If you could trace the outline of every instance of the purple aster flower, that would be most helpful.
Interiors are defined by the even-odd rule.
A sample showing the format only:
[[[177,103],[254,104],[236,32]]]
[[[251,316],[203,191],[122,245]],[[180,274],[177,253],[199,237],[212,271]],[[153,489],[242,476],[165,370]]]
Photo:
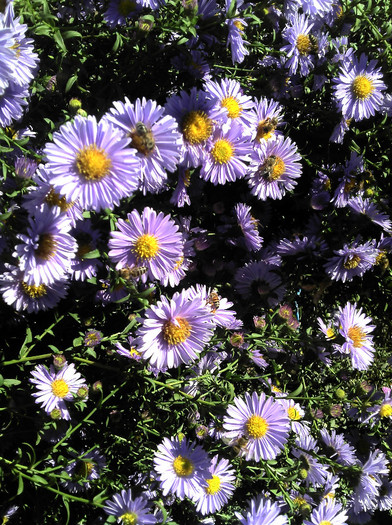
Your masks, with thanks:
[[[207,142],[205,149],[205,157],[200,172],[200,176],[205,180],[210,180],[214,185],[232,182],[245,176],[247,169],[247,163],[251,150],[251,146],[248,138],[244,132],[244,128],[235,120],[229,128],[217,128]]]
[[[10,27],[0,27],[0,93],[3,93],[6,88],[13,79],[14,70],[16,63],[16,57],[15,53],[12,49],[14,34]],[[4,23],[0,25],[4,25]]]
[[[241,525],[288,525],[288,520],[287,516],[281,514],[281,507],[276,503],[260,495],[257,498],[250,501],[248,509],[244,515],[237,512],[235,514]]]
[[[372,421],[373,422],[375,417],[378,421],[386,421],[392,419],[392,404],[391,389],[388,387],[383,387],[384,399],[379,403],[373,406],[368,408],[367,410],[370,414],[366,421]]]
[[[29,219],[29,226],[27,229],[27,235],[22,234],[16,235],[24,244],[18,244],[15,248],[14,256],[19,258],[19,267],[25,273],[24,279],[27,284],[38,286],[42,284],[51,284],[63,278],[69,270],[71,265],[71,261],[75,256],[77,245],[75,239],[68,233],[71,228],[71,224],[68,218],[64,214],[58,215],[48,208],[44,208],[43,211],[37,212],[35,217]]]
[[[285,238],[280,240],[276,247],[276,252],[282,256],[289,256],[297,255],[296,260],[302,260],[308,255],[315,256],[319,256],[328,249],[328,244],[320,237],[316,235],[304,236],[295,235],[293,240]],[[303,254],[305,255],[298,255]]]
[[[324,499],[312,512],[310,516],[310,520],[304,520],[303,523],[305,525],[319,525],[323,523],[327,523],[331,525],[346,525],[348,517],[345,510],[343,509],[341,504],[332,499]]]
[[[189,94],[182,90],[179,95],[174,95],[167,100],[165,108],[167,113],[175,118],[178,124],[183,137],[183,150],[182,165],[186,168],[202,165],[204,158],[206,141],[211,137],[214,130],[214,126],[217,121],[224,122],[227,120],[227,109],[217,106],[214,99],[208,98],[208,95],[203,91],[193,88]]]
[[[183,166],[179,166],[178,171],[178,182],[176,187],[171,198],[170,199],[170,203],[178,207],[183,207],[185,204],[190,205],[191,203],[188,193],[187,189],[190,184],[190,169]]]
[[[368,241],[364,244],[360,244],[357,240],[350,244],[351,245],[345,244],[341,250],[334,250],[335,256],[329,259],[324,266],[325,270],[332,280],[340,281],[344,282],[351,281],[354,277],[361,276],[367,271],[372,268],[376,261],[376,258],[378,253],[373,241]]]
[[[26,310],[29,314],[54,308],[59,302],[63,298],[67,295],[69,284],[66,279],[61,279],[51,284],[41,284],[37,286],[33,284],[27,284],[25,277],[25,273],[16,266],[6,265],[7,271],[0,275],[0,290],[4,301],[18,311]]]
[[[241,296],[246,299],[254,297],[257,302],[261,297],[265,299],[270,307],[275,306],[281,302],[285,293],[285,288],[282,284],[282,280],[275,271],[274,267],[262,261],[253,261],[238,269],[235,275],[235,283],[236,289]]]
[[[177,56],[172,58],[171,62],[174,67],[180,71],[186,72],[194,77],[198,79],[204,79],[206,80],[210,78],[210,68],[209,64],[207,60],[208,56],[204,50],[200,49],[192,49],[183,51]],[[190,45],[190,42],[187,43]]]
[[[143,7],[143,0],[110,0],[108,8],[103,14],[103,18],[110,28],[114,28],[118,25],[126,25],[129,20],[138,16],[141,11]]]
[[[224,418],[224,427],[227,431],[227,436],[236,439],[244,438],[247,441],[246,446],[240,449],[240,455],[245,456],[246,460],[254,459],[256,461],[274,459],[283,449],[288,438],[288,433],[290,428],[289,419],[285,411],[280,404],[274,401],[272,397],[267,397],[264,393],[258,394],[254,391],[252,395],[245,393],[245,399],[234,397],[234,405],[230,405],[227,409],[227,413]]]
[[[379,511],[386,511],[392,509],[392,482],[385,478],[382,480],[382,484],[380,488],[380,493],[378,499],[378,503],[377,503]]]
[[[350,354],[353,368],[360,370],[366,370],[371,364],[374,358],[374,354],[375,350],[373,344],[373,339],[370,333],[374,330],[375,326],[371,324],[372,320],[363,313],[361,308],[357,310],[356,304],[352,305],[348,302],[345,307],[339,307],[339,311],[338,322],[340,327],[339,332],[344,337],[346,342],[342,345],[341,349],[342,353]]]
[[[256,102],[251,111],[254,115],[253,121],[255,121],[256,126],[253,133],[255,143],[257,144],[264,140],[268,140],[274,137],[281,136],[282,132],[277,129],[278,125],[283,125],[282,116],[283,108],[279,104],[279,103],[271,99],[262,98]]]
[[[366,463],[359,462],[360,470],[359,479],[354,491],[352,502],[352,507],[355,514],[358,514],[363,511],[368,511],[374,509],[377,504],[377,500],[379,496],[381,485],[382,485],[381,476],[389,473],[387,460],[384,453],[377,449],[370,453]]]
[[[256,365],[263,369],[267,368],[269,366],[268,362],[264,359],[264,355],[256,348],[254,348],[250,350],[249,358],[256,364]]]
[[[106,465],[105,457],[104,457],[97,448],[91,451],[80,455],[78,460],[71,462],[65,469],[65,470],[71,479],[66,481],[61,479],[60,483],[71,493],[76,493],[88,490],[91,486],[90,482],[100,478],[100,471],[104,469]]]
[[[56,408],[59,412],[60,418],[70,420],[70,415],[65,401],[73,401],[75,395],[80,387],[85,386],[85,380],[81,377],[80,373],[75,370],[74,364],[67,364],[61,370],[56,372],[52,365],[49,370],[43,365],[37,365],[31,374],[34,378],[29,381],[35,385],[38,391],[32,394],[36,399],[36,403],[41,403],[41,408],[45,409],[46,413],[51,414]]]
[[[106,279],[98,281],[101,283],[101,289],[96,294],[96,300],[101,302],[105,306],[110,303],[116,302],[122,300],[126,297],[129,296],[129,292],[127,288],[124,283],[120,282],[113,285],[109,280]]]
[[[367,198],[363,198],[361,194],[356,197],[351,198],[348,202],[348,206],[355,212],[366,216],[374,223],[382,227],[386,232],[391,233],[392,231],[392,222],[388,214],[382,212],[377,208],[376,204],[372,202]]]
[[[103,334],[95,329],[90,329],[92,330],[88,330],[86,334],[85,333],[84,342],[85,346],[92,348],[100,344],[102,339]]]
[[[55,190],[65,196],[67,202],[77,201],[83,209],[90,209],[98,211],[104,208],[112,208],[118,204],[121,198],[130,196],[139,186],[139,179],[140,161],[136,155],[136,151],[127,147],[131,138],[124,138],[118,130],[105,120],[97,122],[94,116],[85,117],[76,116],[74,122],[69,122],[61,126],[59,131],[53,134],[53,143],[48,143],[43,151],[47,160],[46,169],[52,173],[51,183]]]
[[[143,280],[163,279],[167,273],[173,270],[183,254],[183,238],[176,225],[169,215],[165,215],[161,212],[157,214],[153,209],[145,207],[141,216],[136,209],[127,215],[127,220],[119,219],[117,223],[118,231],[110,232],[109,249],[109,258],[117,264],[116,269],[128,267],[147,267],[147,272],[143,274]]]
[[[310,424],[306,421],[300,421],[305,417],[305,412],[301,406],[292,399],[279,399],[277,400],[286,411],[290,421],[291,429],[296,434],[301,437],[305,437],[310,434]]]
[[[327,448],[327,456],[335,461],[341,465],[348,466],[356,464],[357,460],[354,448],[345,441],[343,434],[337,434],[335,430],[331,430],[330,434],[326,429],[321,429],[320,432],[321,438],[324,444]]]
[[[25,179],[33,178],[37,168],[38,164],[35,160],[25,157],[19,157],[15,159],[14,167],[15,165],[15,176]]]
[[[215,513],[223,507],[231,497],[235,489],[234,480],[235,482],[235,472],[227,459],[222,459],[218,461],[218,456],[217,455],[212,458],[209,470],[209,477],[202,484],[200,492],[196,495],[195,500],[197,503],[196,511],[201,513],[203,515]]]
[[[76,239],[78,247],[75,257],[71,262],[70,273],[73,279],[83,281],[96,276],[98,269],[103,264],[96,258],[84,258],[85,255],[96,250],[100,237],[100,233],[96,230],[92,228],[90,219],[85,219],[81,222],[78,222],[76,227],[72,231],[72,236]]]
[[[0,94],[0,127],[4,127],[9,126],[12,122],[17,121],[23,116],[23,108],[28,105],[27,99],[29,96],[28,86],[23,85],[21,86],[14,83],[10,82]]]
[[[301,468],[300,472],[300,476],[305,482],[306,487],[309,487],[309,485],[322,486],[325,484],[328,472],[328,467],[320,463],[311,453],[317,453],[318,449],[316,445],[316,440],[312,438],[310,434],[303,436],[301,436],[294,442],[298,448],[292,448],[292,454],[299,459]]]
[[[280,199],[285,195],[287,191],[291,191],[297,183],[295,180],[301,176],[302,170],[301,166],[299,162],[301,158],[294,143],[289,138],[284,139],[281,135],[272,140],[263,141],[258,148],[253,151],[251,155],[251,161],[247,175],[248,183],[251,188],[251,193],[261,200],[266,200],[269,196],[273,199]]]
[[[339,109],[342,113],[344,118],[348,119],[352,118],[357,121],[374,116],[376,111],[381,110],[383,102],[384,96],[382,92],[387,88],[382,79],[381,68],[376,68],[376,61],[372,59],[368,65],[368,58],[363,52],[358,60],[353,54],[351,63],[343,63],[341,67],[339,76],[333,79],[335,96]]]
[[[116,351],[119,355],[138,361],[140,361],[142,357],[140,352],[137,349],[134,343],[134,337],[132,336],[128,336],[128,344],[129,348],[125,348],[121,343],[115,343]]]
[[[351,152],[350,159],[346,161],[343,171],[344,171],[343,177],[339,179],[339,183],[336,189],[332,200],[333,200],[336,207],[345,207],[353,196],[353,194],[359,192],[359,175],[364,172],[364,166],[363,157],[355,152]]]
[[[240,122],[245,128],[250,125],[255,123],[255,117],[254,112],[248,111],[253,108],[254,103],[251,97],[244,94],[239,81],[224,78],[219,82],[210,81],[205,84],[205,88],[207,95],[213,99],[218,106],[227,109],[228,124],[230,125],[234,122]]]
[[[152,514],[150,504],[147,498],[143,495],[133,499],[131,489],[128,489],[114,495],[112,500],[106,500],[105,503],[104,510],[106,514],[114,516],[124,525],[151,525],[157,523],[157,518]]]
[[[182,154],[182,137],[178,130],[178,125],[174,118],[168,115],[164,115],[164,108],[160,106],[153,100],[137,99],[133,105],[126,97],[124,102],[114,102],[113,107],[105,118],[115,126],[121,129],[131,140],[130,147],[137,149],[137,156],[140,160],[141,184],[144,195],[148,192],[156,193],[164,187],[167,180],[167,171],[174,172]]]
[[[260,222],[251,215],[251,207],[242,203],[240,203],[235,206],[234,210],[236,214],[238,223],[242,231],[244,236],[244,240],[246,248],[250,251],[259,251],[261,247],[263,242],[263,238],[259,235],[258,228],[258,223]]]
[[[182,500],[186,497],[195,500],[206,481],[209,477],[210,460],[207,454],[201,446],[189,442],[184,436],[181,440],[177,437],[172,439],[164,438],[163,443],[159,445],[154,458],[154,467],[159,476],[158,480],[164,496],[170,493],[175,495]]]
[[[170,301],[162,296],[160,301],[146,310],[142,326],[138,328],[136,341],[138,349],[142,354],[143,358],[149,360],[150,364],[160,369],[166,367],[170,368],[177,367],[182,363],[188,363],[194,360],[211,338],[214,326],[212,314],[200,298],[196,297],[190,300],[185,292],[175,293]]]
[[[318,15],[322,16],[332,10],[332,7],[334,3],[334,0],[299,0],[298,3],[302,8],[303,12],[312,16],[316,16]]]
[[[232,58],[232,63],[242,63],[246,55],[249,55],[249,51],[244,45],[249,43],[243,38],[244,29],[248,25],[243,18],[234,18],[232,19],[226,19],[225,23],[228,27],[228,32],[227,47],[231,46],[230,47]]]

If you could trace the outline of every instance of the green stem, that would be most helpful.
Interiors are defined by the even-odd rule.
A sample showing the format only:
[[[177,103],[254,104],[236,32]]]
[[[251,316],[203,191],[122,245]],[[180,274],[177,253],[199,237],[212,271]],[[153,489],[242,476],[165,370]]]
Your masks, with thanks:
[[[120,372],[120,369],[115,367],[110,367],[112,366],[102,364],[98,362],[87,359],[74,356],[73,360],[83,363],[87,364],[103,369],[118,372]]]
[[[46,359],[53,356],[52,352],[48,354],[43,354],[35,356],[27,357],[25,357],[8,361],[3,361],[5,362],[0,363],[0,366],[7,366],[25,362],[30,361],[45,359]]]
[[[212,402],[209,402],[202,399],[193,397],[193,396],[186,393],[169,384],[164,383],[160,381],[153,379],[149,377],[145,377],[145,379],[155,386],[157,385],[172,391],[174,391],[187,399],[194,401],[196,404],[199,403],[206,406],[216,406],[216,403]]]
[[[64,317],[64,313],[54,322],[40,335],[39,336],[35,336],[35,341],[27,350],[24,356],[24,357],[28,357],[27,356],[31,350],[35,347],[37,341],[41,341],[47,334],[47,333],[51,332],[53,327],[57,325]]]

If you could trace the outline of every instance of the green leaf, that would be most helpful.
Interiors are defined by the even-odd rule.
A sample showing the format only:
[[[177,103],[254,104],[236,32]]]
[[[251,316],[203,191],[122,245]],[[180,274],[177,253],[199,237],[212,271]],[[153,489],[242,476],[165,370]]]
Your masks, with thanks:
[[[78,78],[76,74],[73,74],[68,80],[65,87],[65,91],[66,93],[70,90],[77,80]]]
[[[20,473],[19,475],[18,484],[17,495],[19,495],[23,492],[24,488],[24,484],[22,475]]]
[[[9,379],[4,379],[3,382],[4,386],[9,387],[14,385],[18,385],[22,382],[16,379],[11,379],[11,378]]]
[[[67,53],[67,49],[65,45],[64,41],[61,34],[59,30],[55,30],[53,33],[53,39],[54,39],[56,43],[58,48],[62,51],[63,55]]]
[[[80,258],[85,259],[89,259],[98,258],[100,255],[100,253],[98,249],[95,249],[85,254]]]
[[[62,35],[63,39],[66,40],[71,38],[75,38],[82,37],[82,34],[77,31],[71,30],[69,30],[62,33]]]

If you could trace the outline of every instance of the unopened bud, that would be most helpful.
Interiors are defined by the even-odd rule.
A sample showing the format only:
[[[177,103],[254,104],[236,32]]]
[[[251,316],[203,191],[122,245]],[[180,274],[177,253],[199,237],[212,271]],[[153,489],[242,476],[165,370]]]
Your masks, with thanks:
[[[185,438],[185,434],[181,432],[180,431],[177,435],[177,437],[180,443],[181,443],[184,438]]]
[[[78,110],[82,108],[82,103],[79,99],[75,98],[73,98],[69,101],[68,105],[69,109],[73,112],[76,113],[77,111]]]
[[[230,342],[232,346],[236,347],[240,347],[243,344],[244,340],[243,334],[239,332],[235,332],[231,335],[230,340]]]
[[[92,390],[93,392],[97,392],[102,391],[103,388],[102,383],[101,381],[95,381],[92,386]]]
[[[88,392],[89,390],[87,386],[86,385],[84,386],[79,387],[76,394],[79,399],[84,399],[88,396]]]
[[[307,479],[308,475],[308,471],[305,469],[300,469],[299,474],[300,478],[304,480]]]
[[[88,114],[84,109],[80,108],[76,111],[76,114],[82,117],[87,117],[88,115]]]
[[[342,409],[341,405],[337,404],[330,406],[330,414],[331,416],[336,418],[341,416],[342,414]]]
[[[335,397],[340,400],[344,400],[346,398],[346,394],[344,390],[340,388],[338,388],[335,392]]]
[[[65,356],[62,354],[54,354],[53,357],[53,364],[56,370],[60,370],[65,366],[67,362]]]
[[[61,410],[57,408],[54,408],[50,413],[50,415],[51,419],[56,420],[62,419],[61,418]]]

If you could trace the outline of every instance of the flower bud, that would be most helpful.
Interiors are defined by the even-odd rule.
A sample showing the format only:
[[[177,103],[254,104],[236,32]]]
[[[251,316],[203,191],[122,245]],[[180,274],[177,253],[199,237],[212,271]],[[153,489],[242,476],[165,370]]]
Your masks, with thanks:
[[[79,388],[76,394],[79,399],[85,399],[87,398],[89,389],[88,389],[87,385],[85,385],[80,387]]]
[[[300,478],[304,480],[307,479],[308,475],[308,471],[307,470],[303,468],[304,469],[300,469],[299,474]]]
[[[88,114],[84,109],[80,108],[76,111],[76,114],[82,117],[87,117],[88,115]]]
[[[57,420],[61,419],[61,410],[57,408],[55,408],[50,412],[50,416],[52,420]]]
[[[340,388],[337,388],[335,392],[335,397],[340,400],[344,400],[346,398],[346,394],[344,390]]]
[[[78,112],[76,111],[82,108],[82,103],[79,99],[75,98],[73,98],[69,101],[68,106],[70,111],[74,113]]]
[[[56,370],[60,370],[65,366],[67,362],[65,356],[62,354],[54,354],[53,357],[53,364]]]

